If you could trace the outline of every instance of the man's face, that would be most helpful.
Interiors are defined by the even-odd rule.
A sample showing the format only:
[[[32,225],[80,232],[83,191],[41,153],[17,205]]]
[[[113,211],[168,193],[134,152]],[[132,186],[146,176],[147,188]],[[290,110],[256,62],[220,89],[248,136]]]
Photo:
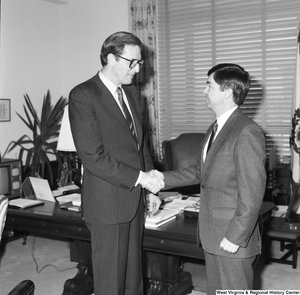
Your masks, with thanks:
[[[135,74],[139,72],[139,66],[138,64],[132,69],[129,68],[130,62],[128,60],[135,60],[141,60],[141,52],[139,46],[137,46],[125,45],[123,54],[120,54],[124,58],[115,57],[119,60],[114,64],[112,71],[116,85],[122,84],[127,85],[132,83],[132,80]],[[129,59],[127,60],[122,58]]]
[[[213,77],[214,75],[214,73],[213,73],[208,77],[207,84],[207,85],[204,91],[204,92],[206,99],[206,103],[207,107],[216,113],[217,110],[221,108],[224,102],[225,96],[225,92],[220,90],[220,88],[219,84],[216,83]]]

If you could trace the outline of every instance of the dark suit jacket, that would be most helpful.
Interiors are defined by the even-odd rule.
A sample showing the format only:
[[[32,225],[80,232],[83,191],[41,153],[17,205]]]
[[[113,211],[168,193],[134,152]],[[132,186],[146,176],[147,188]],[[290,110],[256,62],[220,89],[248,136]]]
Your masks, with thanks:
[[[266,182],[265,159],[265,137],[260,127],[250,119],[238,108],[233,113],[229,118],[214,141],[204,163],[203,162],[203,148],[211,132],[211,127],[207,131],[201,154],[196,164],[187,168],[173,172],[164,172],[166,187],[170,187],[200,182],[201,186],[199,221],[199,230],[201,242],[204,250],[213,254],[224,256],[240,258],[250,257],[259,253],[261,249],[260,237],[257,222],[265,191]],[[236,254],[228,254],[219,249],[220,241],[225,237],[232,243],[241,246]]]
[[[139,150],[134,140],[124,117],[114,98],[97,74],[92,78],[76,87],[70,92],[69,101],[69,113],[71,128],[76,148],[84,166],[84,173],[82,193],[83,205],[83,214],[85,221],[94,224],[113,224],[130,222],[136,214],[142,191],[141,185],[135,186],[140,170],[147,171],[153,168],[152,160],[148,149],[144,143],[144,137],[142,115],[137,92],[135,86],[123,86],[130,105],[137,131],[139,146]]]

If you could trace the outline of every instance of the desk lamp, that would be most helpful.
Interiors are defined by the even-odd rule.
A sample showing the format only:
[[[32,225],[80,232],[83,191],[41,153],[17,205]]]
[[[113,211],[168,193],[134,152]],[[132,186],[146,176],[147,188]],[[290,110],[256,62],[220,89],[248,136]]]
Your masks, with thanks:
[[[81,179],[82,171],[81,162],[76,151],[70,125],[68,111],[68,105],[65,108],[58,140],[57,150],[62,152],[63,158],[63,168],[61,172],[61,176],[59,182],[59,186],[64,186],[69,184],[73,181],[77,186],[81,187]],[[72,175],[74,171],[74,176]]]

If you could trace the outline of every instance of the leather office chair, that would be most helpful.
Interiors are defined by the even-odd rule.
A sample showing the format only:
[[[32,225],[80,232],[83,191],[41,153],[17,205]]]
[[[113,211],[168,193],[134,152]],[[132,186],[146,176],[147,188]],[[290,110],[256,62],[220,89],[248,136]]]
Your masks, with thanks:
[[[7,295],[33,295],[34,293],[35,286],[33,282],[29,280],[25,280],[21,282]],[[8,203],[8,199],[5,195],[0,195],[0,241],[1,243],[2,234],[4,229],[7,213]]]
[[[25,280],[21,282],[11,291],[10,291],[8,295],[34,295],[34,291],[35,287],[34,283],[30,280]]]
[[[167,171],[175,170],[183,168],[195,163],[199,155],[200,155],[204,137],[206,135],[203,133],[184,133],[180,135],[175,139],[163,141],[162,146],[163,157],[164,163],[164,170]],[[176,190],[183,194],[195,194],[200,192],[200,185],[194,185],[181,188],[176,188]]]

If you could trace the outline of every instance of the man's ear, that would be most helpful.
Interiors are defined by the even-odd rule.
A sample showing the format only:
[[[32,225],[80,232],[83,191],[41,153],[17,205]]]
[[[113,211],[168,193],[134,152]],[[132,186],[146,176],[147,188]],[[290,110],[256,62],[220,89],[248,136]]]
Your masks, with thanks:
[[[113,66],[115,64],[116,60],[116,56],[114,54],[110,53],[109,53],[107,57],[108,65]]]
[[[227,88],[229,89],[225,89],[224,92],[226,98],[228,98],[232,97],[233,92],[231,88]]]

